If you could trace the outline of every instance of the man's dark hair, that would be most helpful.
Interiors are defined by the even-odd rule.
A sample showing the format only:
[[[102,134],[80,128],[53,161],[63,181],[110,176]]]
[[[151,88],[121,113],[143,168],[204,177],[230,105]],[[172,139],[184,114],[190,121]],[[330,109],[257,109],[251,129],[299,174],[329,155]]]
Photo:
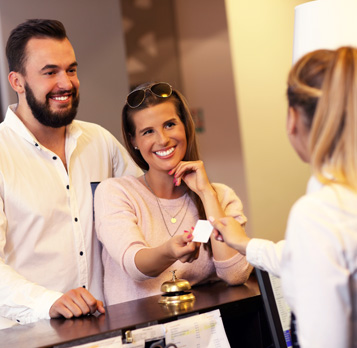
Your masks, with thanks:
[[[33,38],[51,38],[61,40],[67,38],[66,31],[62,23],[58,20],[40,19],[30,19],[25,22],[20,24],[15,28],[12,31],[7,42],[6,49],[6,54],[10,71],[20,72],[21,74],[25,75],[26,50],[26,46],[29,40]]]

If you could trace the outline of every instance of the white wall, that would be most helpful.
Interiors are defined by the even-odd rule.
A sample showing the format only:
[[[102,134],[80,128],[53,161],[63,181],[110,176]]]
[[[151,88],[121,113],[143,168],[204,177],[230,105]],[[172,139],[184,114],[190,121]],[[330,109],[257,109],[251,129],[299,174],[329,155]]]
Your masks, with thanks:
[[[125,56],[119,0],[63,0],[59,1],[51,0],[0,0],[0,70],[3,112],[10,102],[16,102],[15,93],[11,90],[7,81],[8,70],[4,50],[8,35],[16,25],[30,18],[46,18],[57,19],[63,22],[66,28],[68,36],[74,47],[79,66],[79,70],[81,101],[77,118],[101,124],[119,138],[122,136],[120,130],[121,110],[129,88],[125,62]]]
[[[356,24],[357,0],[316,0],[297,6],[295,10],[294,37],[293,61],[297,61],[302,55],[314,50],[322,48],[327,49],[335,49],[342,46],[353,46],[357,47],[357,28]]]

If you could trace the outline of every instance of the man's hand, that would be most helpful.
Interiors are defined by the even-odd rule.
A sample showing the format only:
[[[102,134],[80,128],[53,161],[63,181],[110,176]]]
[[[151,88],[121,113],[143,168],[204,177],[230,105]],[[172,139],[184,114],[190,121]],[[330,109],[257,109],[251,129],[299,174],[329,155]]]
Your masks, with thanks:
[[[49,314],[51,318],[58,318],[62,316],[68,319],[74,317],[78,317],[84,315],[96,313],[97,309],[101,313],[105,313],[105,310],[103,306],[103,302],[95,299],[89,291],[83,288],[79,287],[79,288],[71,290],[64,294],[52,305],[50,309]]]

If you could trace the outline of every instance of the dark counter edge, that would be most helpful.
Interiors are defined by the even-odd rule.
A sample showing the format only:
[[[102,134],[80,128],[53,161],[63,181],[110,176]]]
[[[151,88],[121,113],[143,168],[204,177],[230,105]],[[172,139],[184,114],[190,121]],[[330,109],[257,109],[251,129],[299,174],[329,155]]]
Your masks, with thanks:
[[[72,319],[60,319],[42,320],[32,324],[17,326],[8,329],[0,330],[0,347],[7,348],[37,347],[46,348],[52,347],[63,348],[83,344],[121,335],[124,336],[125,331],[157,324],[161,324],[178,319],[219,309],[225,326],[225,317],[227,324],[230,317],[234,315],[235,319],[241,317],[251,316],[258,312],[262,315],[263,304],[256,278],[254,272],[245,284],[236,286],[230,286],[223,282],[219,282],[193,287],[192,292],[196,298],[190,309],[186,303],[186,308],[180,309],[159,304],[160,295],[108,306],[104,315],[93,315]]]

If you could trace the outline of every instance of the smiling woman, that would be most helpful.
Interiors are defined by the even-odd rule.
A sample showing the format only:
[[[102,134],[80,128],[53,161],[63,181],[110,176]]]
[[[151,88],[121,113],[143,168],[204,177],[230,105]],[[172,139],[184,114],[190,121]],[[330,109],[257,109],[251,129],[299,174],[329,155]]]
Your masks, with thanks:
[[[222,184],[210,184],[203,162],[199,158],[194,123],[186,101],[180,92],[174,89],[166,82],[142,84],[128,95],[122,114],[123,135],[127,149],[136,163],[146,172],[140,178],[126,177],[104,181],[98,186],[95,196],[95,213],[97,234],[103,245],[102,257],[105,269],[104,288],[107,305],[159,294],[161,283],[167,280],[169,268],[176,269],[179,277],[187,280],[193,285],[221,279],[230,284],[241,284],[247,280],[252,269],[245,257],[223,243],[218,242],[212,237],[207,245],[193,242],[193,227],[199,219],[204,219],[208,216],[220,217],[231,216],[245,225],[246,221],[241,202],[232,189]]]
[[[187,144],[184,125],[177,114],[174,104],[167,102],[149,108],[137,111],[132,117],[135,125],[135,135],[131,137],[132,144],[139,149],[142,157],[148,164],[150,169],[147,176],[160,175],[161,171],[166,175],[169,170],[175,167],[178,162],[184,158],[186,152]]]

